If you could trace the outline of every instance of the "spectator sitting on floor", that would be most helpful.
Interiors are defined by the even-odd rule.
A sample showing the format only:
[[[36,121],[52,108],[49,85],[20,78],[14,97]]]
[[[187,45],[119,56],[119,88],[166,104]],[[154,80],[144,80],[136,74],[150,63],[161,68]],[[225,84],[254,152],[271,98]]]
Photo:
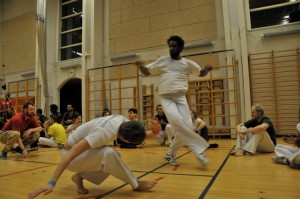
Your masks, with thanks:
[[[62,149],[67,139],[67,135],[64,128],[61,124],[58,123],[59,120],[57,115],[52,114],[50,117],[50,122],[51,126],[50,126],[46,135],[46,138],[41,137],[40,139],[39,137],[39,144],[45,146]]]
[[[77,117],[75,119],[74,123],[68,126],[66,130],[67,135],[69,136],[69,134],[73,133],[77,128],[78,127],[81,125],[82,119],[81,115],[77,115]]]
[[[143,121],[139,120],[138,119],[138,110],[135,108],[130,108],[128,111],[128,117],[129,121],[134,121],[138,123],[139,124],[144,127],[144,125]],[[133,144],[134,143],[129,143],[122,141],[119,137],[117,140],[117,144],[120,144],[120,148],[136,148],[140,145],[143,143],[139,143]]]
[[[252,119],[236,126],[237,138],[237,147],[235,151],[231,152],[231,154],[237,156],[241,156],[246,155],[246,153],[254,155],[256,152],[273,153],[275,148],[276,142],[276,132],[273,124],[269,118],[264,115],[264,109],[260,104],[252,105],[251,114]]]

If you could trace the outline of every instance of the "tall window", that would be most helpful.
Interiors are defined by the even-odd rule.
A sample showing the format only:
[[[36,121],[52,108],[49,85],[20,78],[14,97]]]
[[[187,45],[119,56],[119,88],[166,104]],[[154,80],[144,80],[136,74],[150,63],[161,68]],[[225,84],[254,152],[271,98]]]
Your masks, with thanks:
[[[271,26],[288,24],[298,22],[300,21],[300,0],[249,0],[251,27],[252,29]]]
[[[77,58],[82,56],[82,0],[61,0],[61,15],[60,38],[60,59],[61,61],[66,60]]]

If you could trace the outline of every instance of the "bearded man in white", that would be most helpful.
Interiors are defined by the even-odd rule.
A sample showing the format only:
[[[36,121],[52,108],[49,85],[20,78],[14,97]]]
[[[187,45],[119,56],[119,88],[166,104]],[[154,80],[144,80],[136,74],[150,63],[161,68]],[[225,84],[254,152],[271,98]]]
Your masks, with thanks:
[[[208,74],[208,73],[212,68],[209,64],[202,70],[199,65],[193,61],[187,59],[180,56],[181,51],[184,49],[184,40],[178,36],[172,36],[167,40],[170,56],[161,57],[156,61],[145,66],[143,62],[138,62],[136,63],[139,67],[141,71],[145,76],[156,73],[160,75],[159,92],[162,106],[171,126],[173,127],[176,133],[173,142],[164,158],[172,165],[179,165],[175,158],[177,150],[181,148],[183,145],[187,145],[200,162],[203,169],[208,165],[208,159],[203,153],[209,145],[203,138],[194,133],[192,121],[190,115],[190,110],[186,98],[186,94],[188,90],[188,80],[189,74],[194,73],[202,77]]]

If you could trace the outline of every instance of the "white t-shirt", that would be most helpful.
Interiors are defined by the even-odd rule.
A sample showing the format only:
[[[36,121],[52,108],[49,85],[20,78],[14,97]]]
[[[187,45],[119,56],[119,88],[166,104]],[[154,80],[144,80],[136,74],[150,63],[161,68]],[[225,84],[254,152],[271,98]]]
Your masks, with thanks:
[[[110,116],[109,116],[97,118],[81,125],[68,137],[68,143],[72,146],[73,146],[77,143],[83,139],[86,139],[91,148],[95,148],[100,147],[106,144],[107,144],[117,138],[119,128],[122,123],[125,122],[129,121],[128,119],[120,115],[112,115]]]
[[[201,70],[200,66],[195,62],[182,57],[183,58],[179,60],[175,60],[168,56],[166,56],[158,59],[154,62],[147,65],[146,66],[148,69],[150,73],[160,74],[159,91],[159,95],[165,94],[169,94],[181,92],[187,92],[188,88],[188,80],[189,74],[194,73],[198,75],[200,74],[200,70]]]
[[[203,121],[199,118],[195,119],[195,120],[193,124],[194,124],[194,130],[196,130],[202,122]]]

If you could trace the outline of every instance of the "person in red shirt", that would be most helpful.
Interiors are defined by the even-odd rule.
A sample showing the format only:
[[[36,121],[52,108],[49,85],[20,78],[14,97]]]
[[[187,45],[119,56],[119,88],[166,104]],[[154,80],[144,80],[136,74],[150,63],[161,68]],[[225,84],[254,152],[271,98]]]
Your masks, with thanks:
[[[10,94],[11,93],[7,92],[5,94],[5,100],[1,102],[1,115],[3,119],[4,117],[4,123],[9,119],[15,114],[14,108],[12,104],[12,102],[10,98]]]
[[[34,118],[35,110],[34,105],[31,103],[25,103],[23,106],[23,111],[13,116],[5,125],[2,129],[2,131],[10,131],[8,130],[16,131],[20,132],[20,139],[18,142],[19,146],[16,151],[22,153],[23,157],[27,157],[28,153],[26,147],[28,147],[38,139],[40,135],[40,131],[42,131],[42,128],[35,117]],[[2,159],[7,158],[7,151],[4,149],[2,152],[1,157]]]

